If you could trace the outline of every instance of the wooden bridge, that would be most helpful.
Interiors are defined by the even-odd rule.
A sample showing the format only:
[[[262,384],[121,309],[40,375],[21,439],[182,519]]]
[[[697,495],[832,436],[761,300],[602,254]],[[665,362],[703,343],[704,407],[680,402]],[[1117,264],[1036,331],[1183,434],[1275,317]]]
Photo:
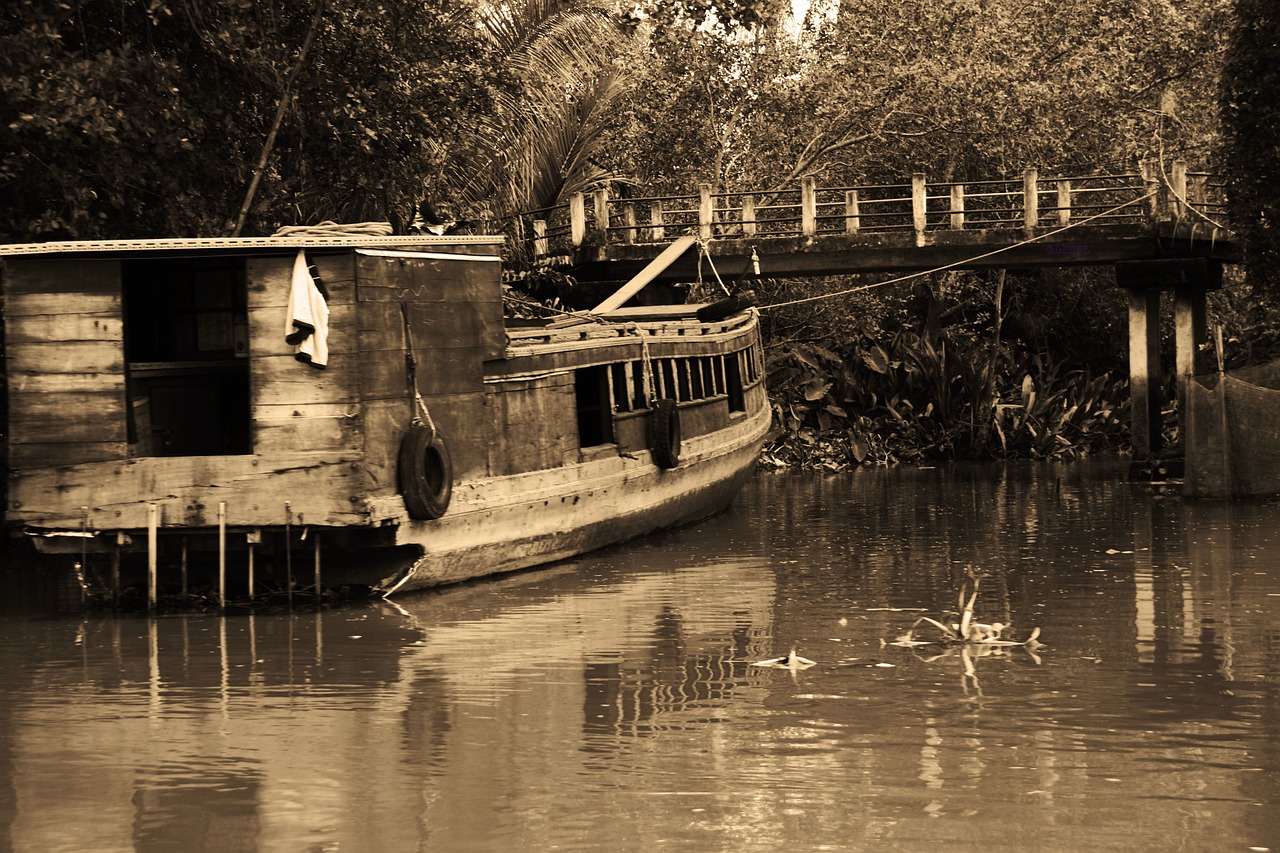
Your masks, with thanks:
[[[1179,397],[1184,397],[1186,376],[1204,371],[1205,293],[1221,285],[1223,264],[1240,262],[1240,247],[1227,225],[1223,181],[1208,173],[1188,171],[1185,161],[1173,161],[1167,169],[1152,159],[1134,173],[1047,177],[1028,167],[1019,178],[959,183],[930,183],[924,174],[913,174],[909,183],[821,188],[809,177],[793,189],[765,193],[717,192],[704,185],[696,194],[641,198],[611,198],[607,191],[574,195],[567,204],[522,217],[528,255],[536,265],[554,267],[582,282],[629,281],[689,282],[715,275],[730,283],[758,266],[763,277],[778,278],[956,269],[1019,268],[1112,265],[1129,296],[1129,351],[1135,456],[1150,459],[1160,448],[1160,292],[1173,291]]]
[[[953,268],[1050,267],[1176,258],[1210,258],[1226,262],[1238,261],[1238,248],[1220,224],[1225,216],[1223,182],[1204,172],[1189,172],[1182,161],[1174,161],[1167,174],[1151,161],[1138,173],[1044,178],[1032,167],[1019,178],[963,183],[930,183],[918,172],[905,184],[820,188],[808,177],[797,188],[766,193],[717,192],[703,185],[696,194],[640,198],[611,198],[607,190],[574,195],[568,203],[521,218],[533,262],[557,267],[581,281],[624,281],[637,274],[677,237],[694,236],[703,248],[666,266],[655,281],[692,281],[710,262],[722,276],[738,276],[756,251],[764,276],[777,278]]]

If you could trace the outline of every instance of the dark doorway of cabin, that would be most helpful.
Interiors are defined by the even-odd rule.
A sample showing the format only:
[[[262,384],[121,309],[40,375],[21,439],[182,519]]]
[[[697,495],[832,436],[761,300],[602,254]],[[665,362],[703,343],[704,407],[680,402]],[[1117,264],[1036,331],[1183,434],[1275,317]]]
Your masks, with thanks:
[[[611,410],[608,366],[594,366],[575,370],[575,391],[580,447],[591,447],[614,442]]]
[[[123,264],[124,333],[129,404],[129,440],[132,456],[187,456],[244,454],[251,453],[247,302],[245,267],[243,260],[212,261],[206,258],[198,261],[185,259],[136,261]]]

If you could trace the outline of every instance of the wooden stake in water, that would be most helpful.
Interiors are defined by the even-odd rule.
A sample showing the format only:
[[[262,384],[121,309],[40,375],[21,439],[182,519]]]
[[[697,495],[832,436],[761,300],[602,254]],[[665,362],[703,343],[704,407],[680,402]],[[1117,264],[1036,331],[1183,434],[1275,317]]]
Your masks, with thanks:
[[[291,502],[285,501],[285,546],[286,568],[286,583],[287,601],[290,607],[292,606],[293,583],[292,576],[291,543],[291,531],[292,519]]]
[[[319,603],[322,588],[321,581],[321,545],[319,532],[316,532],[313,537],[314,567],[314,579],[317,604]]]
[[[157,561],[158,539],[158,510],[157,503],[148,503],[148,609],[154,609],[157,599]]]
[[[226,502],[220,502],[218,509],[219,551],[219,607],[225,609],[226,603]]]
[[[120,594],[120,576],[121,554],[124,536],[123,532],[118,531],[115,538],[111,552],[111,580],[112,586],[113,604],[118,606]]]
[[[260,531],[255,529],[246,535],[248,555],[248,584],[247,582],[249,600],[253,602],[255,595],[255,551],[256,545],[261,539]]]

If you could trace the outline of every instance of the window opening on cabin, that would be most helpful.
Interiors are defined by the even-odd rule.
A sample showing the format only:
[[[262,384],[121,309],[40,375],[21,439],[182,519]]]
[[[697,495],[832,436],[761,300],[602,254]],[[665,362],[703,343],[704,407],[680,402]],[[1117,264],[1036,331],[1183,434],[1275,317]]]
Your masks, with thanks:
[[[128,439],[132,456],[192,456],[250,454],[251,448],[247,292],[244,260],[134,260],[122,264],[124,335],[128,404]]]
[[[745,402],[744,387],[742,379],[742,364],[743,352],[729,354],[724,357],[724,366],[726,374],[726,390],[729,408],[730,412],[741,412],[746,410]]]
[[[659,359],[661,381],[659,397],[664,398],[673,399],[677,397],[677,387],[675,379],[675,371],[672,359]]]
[[[629,384],[627,374],[631,366],[623,361],[610,365],[611,375],[611,385],[614,410],[620,412],[626,412],[631,411],[631,400],[629,396]]]
[[[609,365],[598,365],[575,370],[575,396],[580,447],[591,447],[614,442],[609,382]]]
[[[646,391],[646,382],[644,366],[641,362],[634,362],[630,364],[633,383],[633,408],[637,410],[648,408],[648,397]]]

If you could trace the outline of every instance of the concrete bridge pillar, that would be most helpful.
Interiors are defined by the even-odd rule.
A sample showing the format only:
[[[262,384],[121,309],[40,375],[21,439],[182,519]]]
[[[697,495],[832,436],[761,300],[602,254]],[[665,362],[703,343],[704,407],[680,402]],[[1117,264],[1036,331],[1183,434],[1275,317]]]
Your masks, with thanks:
[[[1116,263],[1117,283],[1128,291],[1129,347],[1132,439],[1135,460],[1149,460],[1161,451],[1161,412],[1163,405],[1161,390],[1160,327],[1160,295],[1165,290],[1174,292],[1175,369],[1180,423],[1185,435],[1186,391],[1191,376],[1205,370],[1205,354],[1200,347],[1208,341],[1206,321],[1206,293],[1221,286],[1222,263],[1206,259],[1183,260],[1125,261]]]
[[[1128,320],[1131,409],[1131,432],[1135,459],[1149,459],[1159,452],[1161,443],[1161,415],[1162,403],[1160,391],[1160,290],[1128,288]]]

